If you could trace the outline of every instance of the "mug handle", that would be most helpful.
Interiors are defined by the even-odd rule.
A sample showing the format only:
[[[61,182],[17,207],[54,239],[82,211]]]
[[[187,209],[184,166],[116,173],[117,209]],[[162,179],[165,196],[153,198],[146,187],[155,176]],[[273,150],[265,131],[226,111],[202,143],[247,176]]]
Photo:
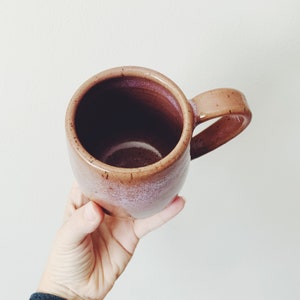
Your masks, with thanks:
[[[213,150],[227,142],[239,134],[247,127],[251,120],[252,115],[247,103],[245,96],[240,92],[233,89],[222,88],[205,92],[194,97],[190,102],[194,112],[194,129],[200,124],[218,117],[220,119],[193,137],[191,141],[191,159],[194,159],[207,153]]]

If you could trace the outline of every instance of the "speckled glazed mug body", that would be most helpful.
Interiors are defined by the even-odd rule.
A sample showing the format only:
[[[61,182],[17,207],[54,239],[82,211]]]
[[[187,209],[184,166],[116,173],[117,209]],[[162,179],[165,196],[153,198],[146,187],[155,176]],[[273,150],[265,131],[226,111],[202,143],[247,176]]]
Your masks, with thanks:
[[[127,66],[110,69],[102,72],[89,79],[79,88],[70,101],[66,115],[66,133],[71,165],[76,179],[83,194],[88,198],[100,204],[107,213],[118,216],[141,218],[155,214],[168,205],[179,191],[185,181],[190,161],[218,147],[233,138],[246,128],[251,119],[251,114],[244,96],[239,91],[231,89],[216,89],[198,95],[189,101],[177,85],[165,76],[156,71],[140,67]],[[198,124],[218,117],[217,121],[193,137],[193,131]]]

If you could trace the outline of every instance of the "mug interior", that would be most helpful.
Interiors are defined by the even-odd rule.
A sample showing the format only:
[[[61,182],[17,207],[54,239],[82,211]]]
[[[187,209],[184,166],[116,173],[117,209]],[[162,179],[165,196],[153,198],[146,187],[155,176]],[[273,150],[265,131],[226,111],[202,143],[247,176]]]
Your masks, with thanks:
[[[121,168],[138,168],[153,164],[167,156],[179,142],[183,129],[184,119],[181,107],[175,95],[163,85],[156,81],[149,78],[123,74],[118,76],[111,77],[100,80],[90,87],[79,100],[74,119],[75,128],[78,139],[87,152],[99,161],[109,165]]]

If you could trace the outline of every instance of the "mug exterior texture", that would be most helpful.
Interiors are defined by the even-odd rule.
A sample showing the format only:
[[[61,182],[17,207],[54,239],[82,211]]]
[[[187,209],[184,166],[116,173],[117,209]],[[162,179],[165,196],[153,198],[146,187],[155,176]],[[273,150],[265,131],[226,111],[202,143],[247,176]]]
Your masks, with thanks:
[[[105,211],[113,215],[137,218],[143,218],[157,213],[170,203],[180,190],[185,180],[191,158],[190,153],[190,144],[195,123],[193,109],[180,89],[175,83],[160,73],[149,69],[138,67],[118,67],[97,74],[84,83],[77,91],[71,100],[66,113],[66,129],[68,149],[72,168],[76,179],[83,194],[103,207]],[[92,88],[100,83],[113,78],[130,78],[137,79],[127,83],[131,89],[138,88],[146,92],[155,89],[157,93],[165,93],[173,108],[182,119],[182,128],[180,138],[173,150],[159,161],[143,167],[131,168],[121,168],[107,164],[97,159],[87,151],[81,142],[77,134],[75,118],[77,109],[85,94]]]

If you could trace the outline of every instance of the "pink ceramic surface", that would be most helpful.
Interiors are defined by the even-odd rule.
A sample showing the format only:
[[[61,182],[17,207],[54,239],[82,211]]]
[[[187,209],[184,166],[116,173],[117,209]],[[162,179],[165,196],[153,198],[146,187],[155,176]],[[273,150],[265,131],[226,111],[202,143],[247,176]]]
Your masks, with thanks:
[[[217,89],[203,93],[188,101],[183,93],[175,83],[160,73],[149,69],[138,67],[119,67],[102,72],[92,77],[79,88],[71,100],[66,113],[66,132],[71,164],[77,181],[84,195],[100,204],[109,214],[139,218],[150,216],[161,210],[172,201],[182,186],[186,177],[190,161],[218,147],[233,138],[246,128],[251,119],[251,114],[244,96],[239,91],[231,89]],[[197,125],[211,119],[219,117],[218,121],[193,137],[193,131]]]

